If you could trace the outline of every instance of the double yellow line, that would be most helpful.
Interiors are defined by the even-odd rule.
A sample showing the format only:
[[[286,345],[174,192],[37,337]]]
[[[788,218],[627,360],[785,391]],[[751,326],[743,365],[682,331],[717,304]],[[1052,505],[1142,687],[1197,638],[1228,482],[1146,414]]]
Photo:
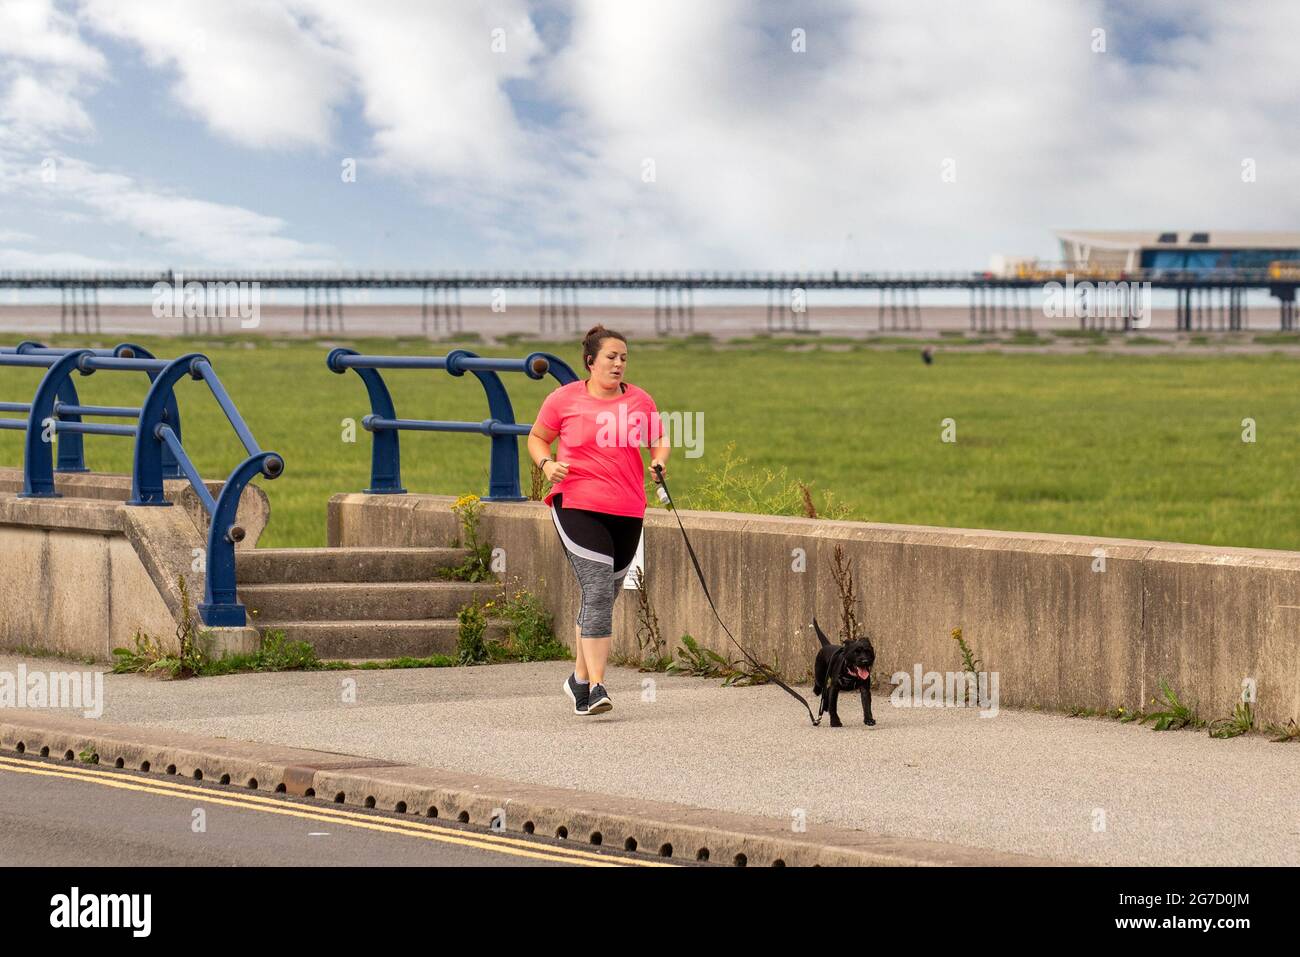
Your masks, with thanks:
[[[93,783],[101,786],[273,814],[461,846],[513,856],[574,865],[603,867],[622,866],[673,867],[666,861],[644,860],[571,848],[555,847],[500,834],[466,832],[420,820],[389,819],[343,809],[297,805],[289,801],[255,794],[240,794],[166,780],[144,782],[121,773],[85,767],[54,767],[28,759],[16,759],[0,756],[0,774],[4,771]]]

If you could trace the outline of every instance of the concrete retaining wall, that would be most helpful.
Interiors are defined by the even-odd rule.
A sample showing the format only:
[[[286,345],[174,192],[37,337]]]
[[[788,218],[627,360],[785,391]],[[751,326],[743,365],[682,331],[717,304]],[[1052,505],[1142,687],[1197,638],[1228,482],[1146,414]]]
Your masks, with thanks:
[[[987,670],[999,672],[1002,705],[1037,708],[1148,708],[1162,677],[1207,719],[1231,714],[1246,678],[1255,681],[1259,722],[1300,720],[1300,553],[1220,548],[1125,540],[684,511],[680,512],[723,618],[756,655],[799,681],[807,676],[816,644],[808,624],[815,615],[833,637],[840,603],[831,573],[833,549],[841,544],[852,564],[860,598],[859,618],[879,653],[876,673],[960,670],[960,656],[949,632],[958,625]],[[556,618],[558,634],[571,641],[579,594],[546,507],[531,503],[488,503],[482,521],[487,540],[506,549],[507,574],[541,595]],[[351,546],[446,545],[458,534],[450,496],[343,494],[330,499],[329,544]],[[665,637],[673,644],[684,631],[731,658],[739,657],[709,611],[672,514],[655,508],[646,513],[645,558],[650,596]],[[635,593],[627,591],[615,606],[615,652],[635,653]],[[806,554],[806,571],[795,571],[796,548]]]
[[[7,596],[0,625],[0,648],[31,647],[75,657],[111,658],[112,647],[130,646],[137,628],[155,636],[172,636],[175,626],[172,616],[125,536],[92,532],[0,526],[4,560],[0,565],[0,594]]]
[[[107,662],[114,647],[132,647],[135,631],[144,631],[173,649],[183,606],[177,580],[185,576],[195,616],[205,588],[205,576],[192,570],[194,550],[206,547],[206,537],[183,493],[188,492],[194,506],[203,509],[187,483],[168,483],[167,492],[179,507],[132,508],[124,504],[130,489],[130,477],[93,474],[56,475],[56,485],[63,498],[22,500],[13,489],[14,472],[21,490],[21,472],[0,468],[0,649],[30,648]],[[270,515],[265,493],[251,485],[242,497],[239,518],[249,532],[243,547],[252,547]],[[214,629],[215,650],[252,650],[257,644],[256,629]],[[222,483],[208,483],[218,492]]]

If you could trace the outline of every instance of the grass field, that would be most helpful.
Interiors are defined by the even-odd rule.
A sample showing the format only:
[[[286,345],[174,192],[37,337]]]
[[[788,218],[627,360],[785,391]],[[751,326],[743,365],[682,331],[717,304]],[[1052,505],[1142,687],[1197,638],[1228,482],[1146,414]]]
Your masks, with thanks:
[[[1300,550],[1300,394],[1300,359],[1274,354],[1168,356],[1086,351],[1063,355],[942,351],[932,367],[921,364],[916,347],[889,349],[854,347],[784,349],[774,342],[725,347],[701,342],[631,343],[629,380],[649,389],[661,410],[703,413],[703,456],[689,459],[675,449],[668,477],[684,509],[730,440],[752,464],[779,468],[846,503],[853,518],[887,522],[1069,533]],[[406,340],[279,341],[233,338],[141,340],[162,357],[198,350],[208,355],[263,447],[283,453],[287,471],[276,481],[260,480],[272,502],[272,519],[261,544],[295,546],[324,544],[326,501],[335,491],[361,491],[369,482],[370,436],[359,428],[355,444],[342,442],[342,421],[369,413],[364,387],[356,374],[334,375],[323,364],[328,347],[338,344],[385,354],[440,354],[451,346]],[[486,493],[489,442],[477,435],[402,433],[403,482],[412,492]],[[479,384],[439,372],[385,372],[400,417],[481,420],[488,410]],[[244,453],[203,384],[184,380],[178,388],[186,447],[205,476],[224,477]],[[101,372],[77,381],[84,403],[137,405],[144,394],[144,374]],[[87,436],[87,462],[94,470],[128,472],[132,445],[127,439]],[[519,420],[529,422],[552,383],[505,375]],[[38,372],[0,367],[0,401],[30,401]],[[577,345],[533,342],[473,349],[481,354],[521,356],[535,349],[555,352],[579,367]],[[0,432],[0,464],[21,465],[21,432]],[[941,420],[956,420],[956,443],[941,442]],[[1242,442],[1243,418],[1256,421],[1257,442]]]

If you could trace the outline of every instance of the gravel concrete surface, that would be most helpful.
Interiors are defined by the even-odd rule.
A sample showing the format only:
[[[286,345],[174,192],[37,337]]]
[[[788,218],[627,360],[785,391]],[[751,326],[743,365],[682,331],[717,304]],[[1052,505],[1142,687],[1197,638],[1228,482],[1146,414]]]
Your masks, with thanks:
[[[170,682],[135,676],[105,675],[105,721],[375,757],[404,763],[806,822],[810,831],[823,824],[1077,862],[1134,865],[1300,865],[1300,746],[1271,743],[1261,734],[1219,742],[1203,732],[1152,732],[1149,727],[1005,709],[988,719],[972,708],[893,708],[884,694],[875,698],[876,727],[864,727],[857,698],[841,699],[842,729],[811,728],[800,706],[776,687],[724,688],[720,682],[611,669],[606,682],[616,706],[610,714],[580,719],[559,689],[572,663],[551,662],[451,669],[259,674]],[[0,656],[0,671],[93,669],[52,659]]]

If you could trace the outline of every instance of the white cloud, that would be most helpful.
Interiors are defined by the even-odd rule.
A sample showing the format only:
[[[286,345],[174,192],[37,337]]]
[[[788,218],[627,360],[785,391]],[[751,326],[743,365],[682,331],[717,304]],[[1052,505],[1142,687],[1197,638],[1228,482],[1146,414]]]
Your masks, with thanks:
[[[106,56],[82,36],[78,23],[47,0],[0,0],[0,145],[0,192],[40,213],[40,233],[49,234],[59,224],[75,222],[119,228],[142,242],[158,264],[184,260],[203,264],[325,266],[335,260],[326,244],[301,242],[286,235],[287,223],[240,206],[194,198],[181,189],[147,186],[126,175],[105,170],[56,146],[56,140],[87,140],[95,128],[83,101],[108,74]],[[251,64],[258,54],[259,36],[271,44],[298,33],[292,19],[282,12],[277,35],[275,15],[260,11],[249,19],[253,40],[243,44],[249,72],[221,73],[231,58],[221,55],[224,43],[239,48],[232,35],[213,36],[215,56],[201,57],[208,30],[221,30],[222,24],[195,5],[190,11],[168,4],[171,15],[145,4],[120,4],[111,9],[118,20],[135,20],[159,44],[168,28],[173,49],[188,63],[202,63],[224,80],[226,91],[244,84],[248,99],[271,113],[277,130],[291,141],[306,127],[295,122],[302,112],[289,109],[296,88],[328,93],[316,75],[288,63],[290,77],[281,87],[290,101],[258,96]],[[0,261],[10,268],[105,268],[124,264],[73,250],[38,250],[44,241],[28,230],[4,230],[0,242],[15,244],[0,251]],[[311,136],[324,132],[331,103],[322,107]],[[254,125],[244,130],[255,141],[260,133]],[[213,82],[213,76],[198,75],[195,83]],[[224,93],[208,89],[216,105]],[[166,62],[163,51],[155,50],[160,65]],[[226,121],[218,109],[213,124]],[[195,89],[182,83],[182,96]],[[100,20],[110,19],[102,9]]]
[[[528,149],[502,84],[526,74],[541,46],[523,0],[431,4],[408,0],[373,0],[362,5],[348,0],[229,0],[219,5],[196,0],[141,0],[127,5],[109,0],[85,0],[82,13],[95,28],[139,46],[149,64],[174,76],[173,95],[178,102],[223,137],[248,147],[332,149],[338,110],[355,100],[372,131],[375,156],[393,172],[500,179],[528,166]],[[492,51],[493,31],[498,29],[501,52]]]
[[[3,0],[0,4],[0,55],[89,74],[100,74],[106,65],[101,52],[81,40],[75,20],[57,9],[51,0]]]
[[[75,21],[57,9],[50,0],[0,0],[0,145],[35,147],[48,141],[51,136],[79,136],[90,132],[93,124],[80,101],[92,82],[104,74],[106,63],[101,53],[82,39]]]
[[[667,0],[638,4],[591,0],[528,6],[524,0],[429,4],[406,0],[234,0],[228,3],[82,0],[84,24],[133,45],[168,82],[176,102],[222,138],[244,148],[355,156],[434,211],[432,230],[470,227],[468,240],[439,233],[437,242],[481,249],[481,264],[508,267],[981,268],[993,252],[1053,254],[1050,227],[1290,227],[1300,215],[1300,130],[1290,121],[1300,103],[1300,75],[1293,50],[1300,5],[1269,4],[1267,14],[1212,0],[1119,7],[1096,0],[1038,4],[1007,0],[918,0],[908,4],[830,0],[798,7],[738,0]],[[247,209],[185,198],[194,170],[179,169],[172,189],[123,182],[87,163],[78,194],[63,199],[107,222],[145,231],[167,251],[224,262],[309,261],[331,255],[319,246],[289,239],[285,222]],[[22,70],[6,75],[0,122],[35,124],[47,135],[85,136],[96,119],[83,108],[84,92],[107,73],[103,58],[49,2],[0,0],[0,21],[18,25],[2,40]],[[321,216],[346,253],[349,223]],[[792,52],[790,30],[806,30],[807,53]],[[1258,182],[1241,182],[1241,160],[1257,162]],[[1091,50],[1095,29],[1106,29],[1107,53]],[[941,178],[946,159],[955,163],[956,182]],[[493,29],[501,29],[505,52],[492,50]],[[654,182],[643,181],[644,161],[654,161]],[[325,186],[303,185],[306,196],[324,196]],[[377,221],[395,212],[376,205]]]
[[[109,0],[85,0],[80,13],[94,28],[139,46],[149,64],[174,76],[173,95],[182,106],[206,122],[215,133],[244,146],[282,148],[307,146],[324,147],[330,143],[334,111],[348,95],[346,64],[282,3],[235,0],[212,3],[201,0],[137,0],[128,4]]]
[[[386,168],[396,173],[472,179],[483,182],[515,180],[534,167],[532,145],[521,128],[504,87],[507,81],[528,76],[542,47],[523,0],[495,0],[491,2],[430,4],[411,0],[374,0],[363,5],[345,0],[303,0],[294,6],[311,14],[318,29],[339,52],[353,77],[364,117],[372,130],[375,152]]]
[[[73,205],[92,214],[94,221],[143,238],[160,255],[151,265],[216,265],[255,268],[324,268],[337,262],[329,245],[303,242],[285,235],[286,222],[236,205],[216,203],[139,183],[127,175],[100,169],[76,158],[58,156],[50,169],[18,164],[0,165],[0,193],[9,192],[38,207],[52,209],[55,215]]]
[[[75,90],[59,80],[43,81],[33,74],[19,74],[13,78],[0,103],[0,115],[20,130],[40,130],[43,134],[72,135],[89,133],[94,126],[78,99]]]
[[[244,208],[141,187],[126,176],[99,171],[84,164],[72,163],[60,174],[60,184],[79,202],[91,207],[106,221],[139,231],[160,242],[170,254],[206,263],[262,268],[288,265],[319,266],[329,265],[329,246],[304,243],[283,235],[287,224],[283,220]]]
[[[36,252],[26,249],[0,247],[0,269],[21,271],[108,270],[126,268],[130,265],[98,257],[66,252]]]
[[[548,67],[549,90],[568,107],[568,138],[582,149],[581,175],[568,182],[551,216],[576,240],[570,257],[584,264],[644,266],[750,266],[772,268],[981,268],[993,251],[1052,253],[1050,227],[1061,225],[1253,227],[1292,224],[1300,211],[1297,170],[1283,158],[1300,150],[1300,132],[1289,120],[1300,100],[1300,76],[1291,47],[1300,7],[1256,17],[1239,6],[1208,3],[1176,8],[1187,33],[1158,39],[1130,12],[1122,20],[1101,3],[1039,4],[1004,2],[829,3],[799,11],[727,0],[702,4],[676,0],[634,6],[576,0],[570,41]],[[1261,181],[1247,188],[1240,182],[1240,159],[1259,154]],[[1108,53],[1092,52],[1093,29],[1108,28]],[[790,30],[806,29],[807,53],[792,52]],[[641,182],[642,161],[655,161],[655,183]],[[956,182],[941,179],[944,160],[953,160]]]

